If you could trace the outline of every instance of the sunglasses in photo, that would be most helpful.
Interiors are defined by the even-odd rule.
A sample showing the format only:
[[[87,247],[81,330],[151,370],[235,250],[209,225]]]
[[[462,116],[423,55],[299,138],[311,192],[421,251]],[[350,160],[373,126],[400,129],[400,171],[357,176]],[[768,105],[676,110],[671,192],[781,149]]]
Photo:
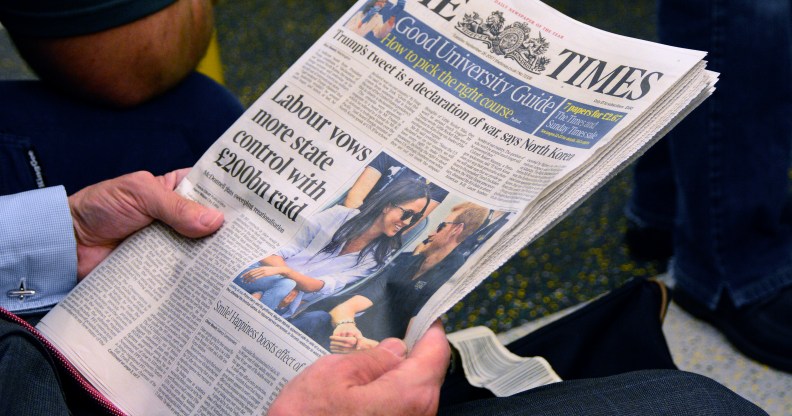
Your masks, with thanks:
[[[403,212],[400,218],[401,221],[409,221],[411,224],[421,219],[423,215],[421,212],[416,212],[412,210],[405,209],[397,204],[390,204],[394,207],[397,208]]]
[[[462,222],[440,222],[437,227],[436,232],[441,232],[445,227],[445,226],[451,224],[449,225],[462,224],[464,227],[464,223]]]

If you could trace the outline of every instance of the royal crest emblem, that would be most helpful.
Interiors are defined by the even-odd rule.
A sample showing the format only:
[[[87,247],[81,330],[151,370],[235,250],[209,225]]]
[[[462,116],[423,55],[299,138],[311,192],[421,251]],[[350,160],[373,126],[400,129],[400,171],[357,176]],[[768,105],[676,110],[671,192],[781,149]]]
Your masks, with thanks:
[[[549,48],[549,42],[540,33],[534,38],[530,38],[531,28],[527,23],[516,22],[504,27],[505,21],[502,11],[494,11],[484,20],[475,12],[463,16],[462,20],[457,23],[456,29],[467,36],[485,43],[491,52],[513,59],[523,68],[538,75],[545,70],[551,60],[544,55]]]

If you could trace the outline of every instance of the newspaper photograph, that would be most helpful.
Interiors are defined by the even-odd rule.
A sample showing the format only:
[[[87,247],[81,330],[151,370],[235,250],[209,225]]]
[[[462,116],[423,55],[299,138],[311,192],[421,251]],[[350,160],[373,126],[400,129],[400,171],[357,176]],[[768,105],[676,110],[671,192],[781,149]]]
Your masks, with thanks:
[[[680,49],[611,34],[576,22],[538,1],[497,0],[459,4],[394,0],[361,0],[347,12],[212,145],[177,189],[187,197],[225,212],[225,225],[212,236],[198,240],[185,239],[161,224],[154,224],[128,239],[37,326],[107,398],[128,414],[262,414],[290,379],[322,355],[371,348],[386,337],[399,337],[411,347],[427,327],[515,253],[563,218],[590,194],[638,156],[712,92],[717,74],[706,71],[703,52]]]

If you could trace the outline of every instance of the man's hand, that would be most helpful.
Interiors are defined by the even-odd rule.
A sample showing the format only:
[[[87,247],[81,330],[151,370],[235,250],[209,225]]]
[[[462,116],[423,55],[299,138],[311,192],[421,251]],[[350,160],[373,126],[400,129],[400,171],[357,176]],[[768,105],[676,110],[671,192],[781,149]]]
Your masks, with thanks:
[[[223,222],[223,213],[186,199],[172,191],[190,169],[183,169],[157,177],[147,172],[137,172],[90,186],[69,197],[69,204],[74,222],[78,261],[78,278],[82,279],[125,238],[156,220],[160,220],[174,228],[179,233],[192,238],[205,236],[217,230]]]
[[[361,336],[360,337],[338,336],[330,336],[330,351],[337,354],[347,354],[356,351],[374,348],[380,343],[378,341]]]
[[[345,354],[350,353],[358,349],[358,345],[361,339],[366,339],[354,322],[345,322],[336,326],[335,327],[333,333],[330,337],[330,351],[337,354]]]
[[[382,341],[377,347],[347,355],[334,355],[324,356],[287,384],[269,410],[269,415],[367,415],[371,414],[386,415],[434,415],[437,411],[440,389],[450,357],[450,349],[441,325],[437,321],[418,342],[408,357],[404,342],[392,338]]]

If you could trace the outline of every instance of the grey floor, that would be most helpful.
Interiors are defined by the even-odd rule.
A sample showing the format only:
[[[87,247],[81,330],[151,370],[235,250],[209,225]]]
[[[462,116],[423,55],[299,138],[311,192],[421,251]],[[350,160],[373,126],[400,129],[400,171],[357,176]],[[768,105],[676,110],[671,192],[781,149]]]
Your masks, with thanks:
[[[706,375],[718,381],[764,409],[773,416],[792,416],[792,375],[771,369],[767,366],[746,358],[734,349],[717,330],[707,324],[692,317],[672,303],[664,325],[664,331],[675,360],[680,369]]]
[[[444,319],[448,331],[475,325],[485,325],[507,338],[534,327],[566,310],[618,286],[630,278],[655,276],[663,270],[661,264],[637,262],[629,258],[622,240],[626,225],[622,210],[629,195],[631,176],[628,170],[616,177],[546,235],[521,251],[449,312]],[[220,2],[217,8],[217,27],[227,87],[247,106],[255,99],[351,5],[354,1],[312,2],[305,0],[236,0]],[[775,371],[747,359],[737,353],[709,326],[693,319],[672,305],[664,327],[673,354],[680,368],[710,376],[762,407],[774,416],[792,416],[792,375]],[[636,0],[627,4],[616,0],[581,2],[577,0],[546,0],[549,4],[574,18],[600,28],[625,35],[653,40],[655,35],[654,0]],[[0,28],[0,80],[35,78],[14,51],[4,31]]]

